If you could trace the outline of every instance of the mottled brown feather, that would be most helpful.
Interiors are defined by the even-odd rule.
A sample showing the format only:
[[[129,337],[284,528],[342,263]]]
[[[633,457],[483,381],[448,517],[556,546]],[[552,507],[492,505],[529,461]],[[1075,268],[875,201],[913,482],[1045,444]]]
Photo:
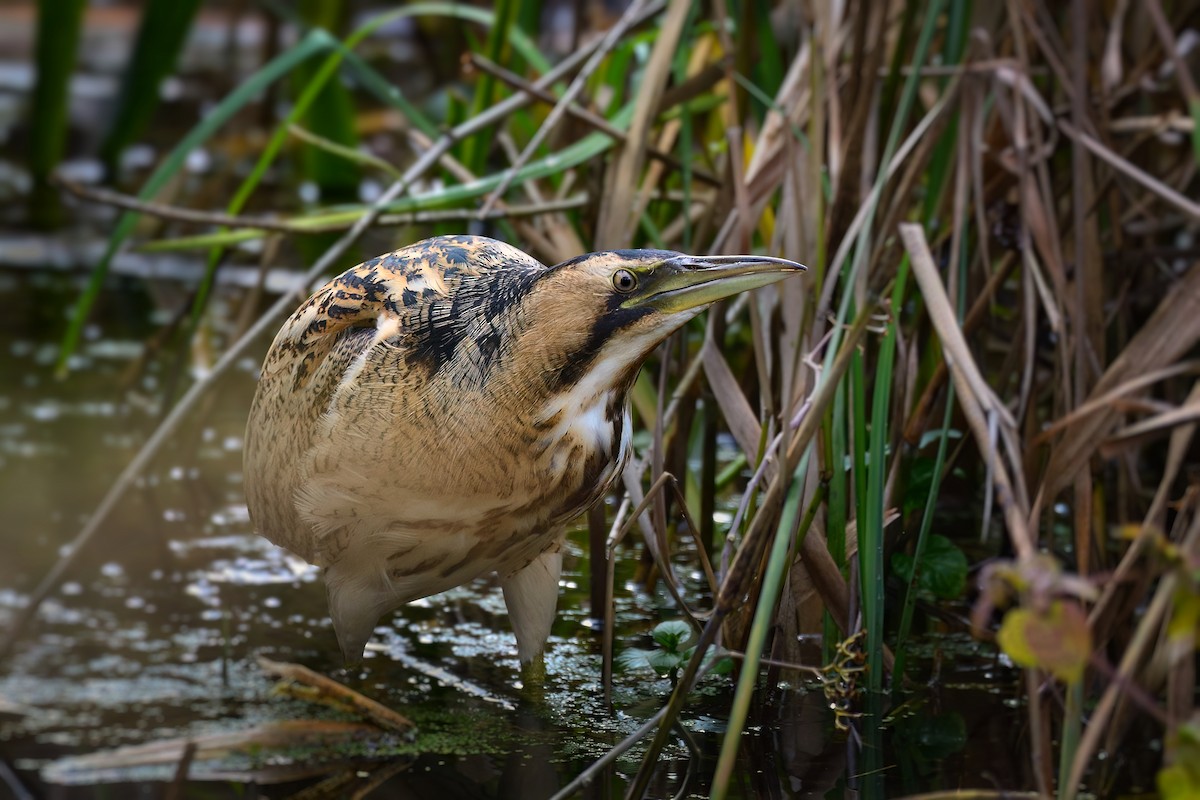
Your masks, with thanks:
[[[251,412],[246,445],[246,487],[252,518],[260,534],[325,569],[336,624],[338,590],[359,598],[371,616],[494,570],[510,576],[544,553],[557,551],[564,523],[596,500],[617,475],[623,416],[608,421],[602,440],[579,442],[544,414],[545,405],[561,392],[560,376],[585,340],[602,308],[571,281],[557,285],[550,270],[519,250],[483,237],[457,236],[427,240],[358,265],[321,288],[288,319],[271,345]]]
[[[589,254],[549,268],[509,245],[483,237],[455,236],[428,239],[353,267],[323,286],[286,321],[268,352],[247,427],[245,478],[250,515],[260,534],[324,569],[334,626],[346,658],[357,659],[379,616],[411,600],[448,589],[486,573],[499,573],[523,660],[540,650],[553,619],[565,524],[608,491],[629,451],[628,391],[644,358],[663,338],[700,310],[698,305],[657,312],[651,303],[629,303],[614,284],[616,273],[641,268],[649,281],[687,269],[685,256],[661,251],[619,251]]]

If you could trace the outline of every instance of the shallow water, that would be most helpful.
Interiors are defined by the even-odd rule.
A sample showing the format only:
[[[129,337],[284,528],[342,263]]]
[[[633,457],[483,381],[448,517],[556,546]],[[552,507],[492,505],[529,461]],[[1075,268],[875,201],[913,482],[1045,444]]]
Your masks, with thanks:
[[[337,678],[414,719],[421,731],[414,742],[386,739],[278,758],[236,756],[192,763],[188,782],[205,797],[245,797],[247,781],[269,796],[287,796],[321,779],[300,774],[345,771],[360,782],[383,765],[396,771],[377,797],[547,797],[657,711],[671,686],[650,674],[618,674],[612,714],[601,700],[599,638],[588,618],[585,537],[578,531],[569,544],[560,609],[541,686],[522,684],[499,588],[485,581],[412,604],[382,624],[360,669],[342,671],[315,569],[252,534],[242,495],[240,451],[245,415],[264,342],[216,390],[119,506],[0,673],[0,706],[17,705],[18,714],[0,713],[0,756],[11,793],[18,782],[39,797],[166,797],[176,766],[94,769],[58,758],[181,737],[244,730],[267,721],[343,718],[327,708],[275,695],[254,657],[296,662]],[[152,428],[172,369],[154,358],[141,370],[142,345],[164,317],[141,280],[112,280],[66,381],[52,377],[57,338],[80,281],[65,272],[0,273],[0,423],[0,501],[6,521],[0,535],[0,621],[6,624]],[[868,745],[882,748],[883,772],[862,782],[865,795],[890,795],[961,786],[1028,786],[1018,679],[987,647],[961,637],[923,641],[920,663],[939,665],[937,678],[874,727],[860,720]],[[823,697],[795,673],[783,672],[781,682],[760,692],[745,740],[735,791],[740,796],[841,796],[863,757],[837,733]],[[732,691],[728,677],[708,677],[685,715],[693,746],[676,736],[655,777],[653,796],[670,797],[692,768],[686,796],[706,796]],[[619,571],[617,647],[647,646],[646,632],[657,621],[678,616],[667,600],[627,584],[633,558],[626,553]],[[586,797],[619,797],[637,768],[642,750],[637,746],[583,791]]]

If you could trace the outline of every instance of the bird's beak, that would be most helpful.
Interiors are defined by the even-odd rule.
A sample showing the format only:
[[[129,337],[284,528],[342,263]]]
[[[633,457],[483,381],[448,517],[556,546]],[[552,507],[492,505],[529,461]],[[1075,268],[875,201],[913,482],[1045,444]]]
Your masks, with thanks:
[[[647,294],[631,297],[624,306],[649,306],[668,314],[694,309],[741,292],[765,286],[806,270],[806,266],[789,260],[766,256],[738,255],[698,256],[680,255],[661,262]]]

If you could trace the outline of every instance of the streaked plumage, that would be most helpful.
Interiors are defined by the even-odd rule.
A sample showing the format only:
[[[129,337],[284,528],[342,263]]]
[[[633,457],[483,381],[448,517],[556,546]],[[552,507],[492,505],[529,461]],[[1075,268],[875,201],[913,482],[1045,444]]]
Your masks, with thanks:
[[[591,254],[548,268],[514,247],[484,237],[454,236],[426,240],[351,268],[316,292],[284,324],[267,355],[249,420],[245,452],[247,497],[252,518],[260,534],[324,569],[332,618],[345,657],[356,661],[380,616],[404,604],[495,571],[500,575],[522,661],[537,655],[546,640],[555,613],[564,526],[608,491],[629,451],[628,390],[649,351],[712,299],[722,270],[742,269],[742,284],[765,285],[801,267],[767,259],[701,261],[663,251],[619,251]],[[698,280],[705,264],[715,279]],[[635,289],[622,289],[629,275]]]

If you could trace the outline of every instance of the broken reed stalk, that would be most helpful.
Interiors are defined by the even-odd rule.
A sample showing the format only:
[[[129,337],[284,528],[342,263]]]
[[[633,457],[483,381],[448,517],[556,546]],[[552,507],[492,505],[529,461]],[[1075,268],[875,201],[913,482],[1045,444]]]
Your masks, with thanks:
[[[265,673],[313,691],[317,695],[308,699],[344,707],[383,730],[411,735],[417,727],[410,719],[392,709],[300,664],[275,661],[259,655],[257,661],[259,666]]]
[[[989,470],[998,492],[998,497],[1013,544],[1020,558],[1030,558],[1035,551],[1034,541],[1027,524],[1028,510],[1019,507],[1007,467],[995,452],[989,430],[990,420],[997,420],[1004,424],[1014,424],[994,394],[983,377],[966,343],[925,239],[924,230],[918,225],[906,223],[900,226],[900,233],[932,322],[946,351],[946,359],[959,396],[959,401],[982,453],[990,460]],[[1014,456],[1013,461],[1020,465],[1021,459]]]

